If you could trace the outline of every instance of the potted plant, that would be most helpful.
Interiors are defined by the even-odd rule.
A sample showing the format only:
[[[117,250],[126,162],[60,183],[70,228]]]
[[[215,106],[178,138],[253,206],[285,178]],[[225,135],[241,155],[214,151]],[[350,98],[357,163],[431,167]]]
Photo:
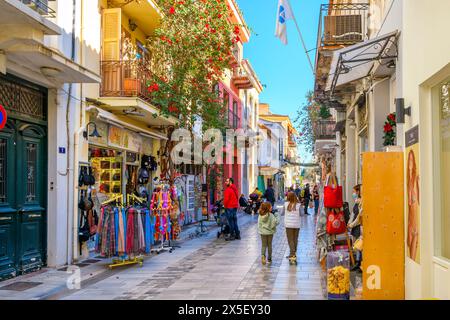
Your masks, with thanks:
[[[396,113],[392,113],[387,116],[387,117],[386,121],[384,125],[384,143],[385,151],[388,152],[393,151],[391,152],[401,151],[401,148],[397,147],[395,143],[396,137]]]

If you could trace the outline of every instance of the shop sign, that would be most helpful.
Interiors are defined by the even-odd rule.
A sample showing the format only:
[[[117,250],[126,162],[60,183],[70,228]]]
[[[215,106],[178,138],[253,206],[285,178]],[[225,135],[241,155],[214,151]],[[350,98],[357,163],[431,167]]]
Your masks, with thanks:
[[[0,106],[0,130],[4,128],[6,124],[7,118],[7,113],[5,109],[1,104]]]
[[[142,148],[142,138],[139,134],[110,124],[108,138],[109,136],[109,143],[108,141],[109,146],[124,149],[135,152],[140,152]]]
[[[134,152],[140,152],[142,148],[142,137],[138,134],[134,132],[128,130],[124,130],[123,139],[123,148]]]
[[[105,147],[108,143],[108,124],[104,122],[102,122],[96,121],[95,123],[97,127],[97,129],[101,137],[100,138],[96,137],[89,137],[89,142],[92,143],[99,145],[104,145]]]
[[[142,153],[146,155],[152,155],[153,153],[153,140],[149,138],[142,138]]]

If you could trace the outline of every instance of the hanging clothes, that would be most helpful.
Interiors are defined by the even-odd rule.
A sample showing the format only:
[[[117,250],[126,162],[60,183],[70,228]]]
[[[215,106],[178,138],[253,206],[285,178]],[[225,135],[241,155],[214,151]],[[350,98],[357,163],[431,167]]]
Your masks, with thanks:
[[[117,249],[119,257],[124,255],[126,251],[125,242],[125,216],[123,207],[120,211],[118,219],[118,242],[117,246],[118,250]]]
[[[133,208],[129,208],[127,211],[127,217],[126,246],[126,252],[127,254],[131,254],[133,253],[134,239],[135,235],[134,234],[134,216],[135,216]]]

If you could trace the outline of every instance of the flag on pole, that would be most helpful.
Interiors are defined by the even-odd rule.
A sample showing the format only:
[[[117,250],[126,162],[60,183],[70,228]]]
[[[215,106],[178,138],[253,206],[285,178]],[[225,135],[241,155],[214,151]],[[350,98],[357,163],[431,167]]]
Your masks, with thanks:
[[[289,0],[279,0],[277,16],[276,25],[276,29],[275,36],[277,37],[281,40],[283,44],[287,45],[288,41],[287,38],[287,34],[286,21],[290,19],[294,20],[295,19],[290,5]]]

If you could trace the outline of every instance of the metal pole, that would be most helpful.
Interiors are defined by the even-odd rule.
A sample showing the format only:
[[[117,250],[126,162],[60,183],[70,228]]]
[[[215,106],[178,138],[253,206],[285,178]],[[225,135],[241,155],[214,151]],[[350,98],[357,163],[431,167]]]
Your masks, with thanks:
[[[298,32],[306,55],[308,59],[309,64],[311,68],[313,75],[315,75],[314,68],[310,57],[308,53],[308,49],[307,48],[301,31],[296,20],[295,16],[293,16],[293,19]]]

